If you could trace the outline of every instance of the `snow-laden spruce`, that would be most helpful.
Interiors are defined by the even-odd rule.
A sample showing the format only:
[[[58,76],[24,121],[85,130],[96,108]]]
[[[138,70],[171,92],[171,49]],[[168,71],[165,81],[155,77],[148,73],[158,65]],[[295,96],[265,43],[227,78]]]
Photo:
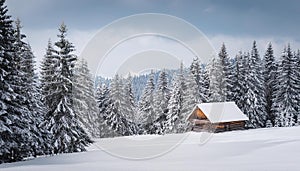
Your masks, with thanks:
[[[297,116],[299,92],[300,86],[298,78],[299,78],[299,68],[297,68],[297,59],[295,55],[291,52],[290,44],[284,50],[282,54],[278,68],[276,85],[275,86],[275,99],[272,107],[276,111],[275,126],[292,126],[296,125],[297,121]]]
[[[149,77],[138,105],[139,109],[139,115],[138,117],[141,123],[140,123],[145,133],[150,133],[151,127],[152,129],[152,124],[155,120],[156,119],[156,115],[154,112],[154,93],[155,89],[154,80],[154,74],[152,70],[151,73]]]
[[[164,124],[165,133],[176,133],[178,129],[183,130],[185,126],[184,125],[182,118],[184,118],[182,114],[183,102],[183,96],[187,89],[187,86],[185,81],[183,64],[181,63],[180,71],[178,72],[173,81],[173,87],[168,105],[168,112],[166,116],[166,120]]]
[[[91,136],[95,137],[99,137],[99,133],[97,129],[96,129],[98,125],[97,125],[95,121],[97,117],[97,109],[96,102],[94,94],[94,83],[92,79],[92,76],[88,67],[87,61],[83,59],[77,61],[73,80],[74,80],[74,87],[73,91],[74,97],[74,109],[77,113],[78,118],[81,125]]]
[[[234,85],[233,86],[234,79],[233,66],[228,56],[225,45],[223,43],[220,51],[217,57],[213,58],[211,63],[210,66],[210,101],[217,102],[225,101],[229,101],[233,100],[234,92],[233,93]]]
[[[129,111],[127,110],[123,111],[124,107],[123,105],[125,98],[127,98],[122,92],[122,88],[123,80],[118,76],[120,75],[115,75],[114,79],[111,81],[109,89],[106,92],[104,97],[97,97],[98,99],[98,104],[100,109],[99,114],[101,118],[105,121],[105,123],[108,127],[113,133],[114,136],[123,136],[137,134],[137,128],[136,124],[131,121],[128,117],[129,114],[124,112]],[[103,99],[100,98],[105,98]]]
[[[53,49],[51,57],[50,55],[51,60],[44,60],[45,62],[49,61],[49,64],[44,64],[44,66],[50,66],[50,68],[45,68],[45,72],[52,70],[50,73],[53,73],[52,78],[49,83],[45,83],[42,85],[49,85],[49,89],[43,88],[45,95],[45,101],[48,109],[44,126],[51,132],[53,136],[50,143],[53,148],[53,153],[64,153],[84,151],[86,147],[91,141],[84,129],[81,126],[78,120],[77,111],[74,111],[74,99],[75,97],[73,91],[74,84],[73,80],[74,72],[74,68],[77,57],[73,54],[74,48],[73,44],[66,39],[67,30],[66,26],[63,22],[59,29],[59,34],[58,36],[59,40],[55,44],[56,49]]]
[[[34,72],[34,57],[29,45],[22,40],[26,37],[21,32],[20,20],[15,21],[17,26],[13,27],[13,21],[11,20],[11,16],[7,15],[7,10],[4,0],[0,0],[0,82],[0,162],[9,162],[21,160],[25,157],[28,157],[46,153],[45,139],[43,137],[46,133],[39,125],[43,117],[41,110],[42,106],[39,102],[39,92],[37,91],[36,76]]]
[[[98,110],[98,115],[97,119],[95,121],[97,125],[97,131],[100,138],[113,137],[117,135],[110,129],[110,125],[107,124],[110,122],[106,122],[106,116],[110,101],[109,96],[109,91],[108,87],[104,84],[103,84],[97,87],[96,95],[96,98]]]
[[[167,108],[170,97],[170,93],[168,77],[167,73],[165,69],[163,69],[159,74],[155,92],[154,93],[154,108],[155,118],[152,125],[152,130],[150,131],[151,133],[162,134],[164,129],[164,125],[163,124],[166,119],[166,115],[168,111],[168,108]]]
[[[276,63],[273,50],[272,45],[273,44],[269,43],[263,60],[264,64],[264,72],[263,70],[264,81],[265,93],[266,111],[268,123],[268,126],[270,126],[274,125],[275,118],[275,114],[273,109],[272,111],[273,102],[274,104],[275,91],[276,79],[277,63]]]
[[[246,94],[245,92],[244,112],[249,118],[249,122],[247,123],[247,127],[252,128],[263,127],[265,126],[266,118],[265,106],[264,89],[264,85],[262,71],[262,59],[261,61],[257,48],[256,43],[254,40],[253,45],[249,59],[249,62],[247,67],[249,67],[248,72],[246,75],[247,85]]]

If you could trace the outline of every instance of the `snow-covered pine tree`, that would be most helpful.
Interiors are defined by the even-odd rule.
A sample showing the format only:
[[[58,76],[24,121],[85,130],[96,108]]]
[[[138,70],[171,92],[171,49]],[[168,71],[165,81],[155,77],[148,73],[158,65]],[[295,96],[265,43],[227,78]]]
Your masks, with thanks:
[[[201,71],[200,64],[198,57],[195,57],[192,62],[190,67],[190,71],[193,75],[196,81],[197,85],[200,83],[200,75]]]
[[[40,79],[42,99],[43,102],[48,111],[53,107],[52,103],[53,103],[52,97],[52,93],[56,91],[55,77],[53,76],[57,75],[57,71],[58,63],[56,59],[54,57],[55,51],[51,42],[51,40],[48,40],[47,48],[46,49],[46,53],[43,58],[41,64]]]
[[[33,134],[31,127],[31,113],[25,104],[28,102],[26,98],[22,93],[22,82],[23,74],[20,68],[20,58],[15,47],[16,39],[14,35],[15,31],[13,27],[11,17],[7,13],[7,9],[5,5],[5,0],[0,0],[0,73],[0,146],[0,163],[5,162],[19,161],[25,157],[31,156],[33,152],[31,148],[32,143],[30,138]]]
[[[200,96],[200,100],[203,102],[208,102],[209,100],[209,89],[210,81],[209,79],[208,68],[206,64],[202,69],[200,73],[199,88]]]
[[[276,111],[275,126],[293,126],[296,124],[297,112],[297,96],[300,94],[297,94],[297,90],[299,85],[297,78],[296,63],[296,59],[291,50],[290,45],[288,45],[284,50],[279,63],[277,75],[277,81],[275,86],[276,90],[275,91],[276,97],[275,101],[273,105]]]
[[[194,78],[195,81],[197,85],[197,90],[198,100],[196,101],[202,102],[206,102],[208,101],[209,91],[209,79],[208,74],[206,70],[206,67],[202,68],[200,65],[200,63],[198,57],[197,57],[195,58],[194,58],[192,63],[190,67],[190,72]],[[190,82],[192,81],[191,79]]]
[[[259,56],[259,54],[257,48],[256,43],[254,40],[253,45],[251,52],[251,55],[249,61],[249,70],[247,76],[246,74],[247,85],[248,85],[246,94],[245,95],[246,101],[244,105],[244,110],[245,114],[249,117],[249,122],[247,123],[247,127],[251,128],[255,128],[264,127],[266,122],[265,100],[264,95],[264,87],[262,71],[262,62]]]
[[[225,100],[225,95],[221,93],[223,93],[221,84],[222,82],[223,74],[220,61],[219,58],[213,57],[213,58],[209,65],[209,81],[210,79],[209,92],[210,92],[209,101],[214,102],[220,102]]]
[[[179,72],[175,77],[173,80],[173,87],[168,105],[168,112],[166,116],[166,120],[164,124],[164,132],[167,133],[176,133],[178,128],[181,130],[185,129],[185,125],[181,124],[184,122],[182,122],[184,117],[182,116],[183,100],[184,93],[186,92],[187,88],[186,81],[185,81],[183,64],[181,63],[180,71]]]
[[[236,55],[235,60],[235,69],[234,67],[235,73],[235,80],[233,92],[234,92],[234,98],[233,98],[238,107],[243,111],[244,111],[245,105],[245,95],[248,88],[248,86],[246,76],[248,72],[249,59],[249,55],[245,54],[244,55],[241,51]]]
[[[295,56],[296,56],[296,60],[297,64],[296,67],[297,77],[298,82],[297,83],[297,93],[295,94],[298,94],[297,99],[298,102],[297,107],[297,125],[300,125],[300,85],[299,81],[300,79],[300,51],[298,48],[298,50]]]
[[[122,81],[120,77],[119,77],[117,73],[114,78],[111,82],[109,90],[109,98],[107,102],[107,106],[105,112],[102,113],[105,121],[107,125],[111,128],[117,136],[126,136],[130,135],[137,134],[137,128],[135,123],[134,123],[126,117],[124,112],[122,111],[123,107],[122,106],[124,98],[127,98],[122,96]]]
[[[264,65],[263,76],[264,76],[265,96],[266,107],[267,120],[271,121],[269,123],[268,121],[268,126],[270,126],[270,124],[274,125],[275,116],[271,109],[272,108],[272,104],[274,100],[275,85],[276,81],[276,75],[277,67],[275,59],[273,50],[271,42],[270,44],[269,42],[268,47],[264,56],[264,61],[263,59]]]
[[[28,139],[29,144],[32,150],[31,154],[35,156],[41,154],[48,154],[51,149],[48,143],[50,139],[51,135],[49,133],[45,128],[40,125],[44,121],[45,113],[45,108],[41,100],[41,96],[38,85],[37,80],[37,76],[35,72],[35,63],[34,56],[28,43],[23,42],[23,40],[26,36],[21,33],[21,26],[20,21],[18,18],[15,23],[16,23],[15,38],[16,39],[15,46],[16,56],[20,57],[19,58],[19,66],[22,73],[22,81],[19,86],[22,86],[21,94],[26,98],[26,104],[23,104],[28,108],[30,112],[30,116],[28,116],[31,122],[29,128],[32,134]]]
[[[209,72],[210,80],[210,101],[217,102],[225,101],[229,101],[233,100],[234,83],[233,79],[234,75],[233,70],[234,72],[233,65],[228,56],[225,45],[223,43],[220,51],[218,55],[218,57],[214,57],[211,62],[210,67],[210,74]]]
[[[140,123],[142,127],[141,129],[144,129],[144,132],[147,133],[151,133],[151,131],[153,123],[156,119],[156,115],[154,112],[154,92],[155,88],[154,81],[154,75],[153,71],[151,71],[147,83],[145,87],[142,95],[139,102],[139,119],[141,123]]]
[[[75,69],[74,82],[74,91],[73,89],[74,97],[74,109],[77,113],[78,118],[83,128],[87,129],[86,130],[91,136],[96,137],[97,135],[96,127],[95,122],[97,115],[97,111],[96,102],[94,94],[94,83],[88,67],[87,61],[83,59],[77,61]]]
[[[66,39],[67,30],[66,26],[63,22],[59,29],[60,34],[58,36],[59,40],[55,43],[55,47],[58,49],[54,51],[53,58],[55,63],[54,74],[54,80],[51,84],[55,90],[47,94],[48,98],[52,100],[52,103],[50,103],[49,110],[46,117],[46,121],[45,125],[49,131],[53,134],[53,140],[51,143],[54,149],[53,153],[67,153],[74,152],[85,151],[85,146],[87,146],[91,141],[87,134],[81,126],[78,120],[76,110],[75,112],[73,107],[74,99],[73,88],[74,84],[73,82],[74,70],[75,62],[77,57],[73,54],[74,48],[73,44]]]
[[[159,72],[158,80],[156,90],[154,94],[154,108],[155,120],[153,123],[153,128],[150,132],[159,134],[163,133],[163,122],[165,122],[167,111],[168,113],[168,107],[167,109],[169,99],[170,97],[170,90],[168,84],[169,83],[167,74],[165,70],[165,69]]]
[[[122,93],[122,80],[118,74],[116,74],[114,78],[112,80],[110,84],[110,88],[109,86],[110,92],[110,96],[111,100],[116,104],[114,106],[117,111],[117,113],[121,114],[121,104],[123,100]]]
[[[97,129],[98,129],[96,134],[101,138],[113,137],[117,135],[111,130],[109,125],[105,121],[108,110],[109,105],[110,101],[109,96],[109,91],[108,87],[104,84],[103,84],[98,87],[97,86],[96,97],[96,102],[97,100],[99,110],[98,111],[98,116],[95,121]]]
[[[188,73],[187,73],[185,81],[186,85],[188,88],[182,91],[183,92],[182,101],[182,105],[178,119],[176,120],[174,125],[177,133],[182,133],[186,131],[188,127],[188,123],[190,123],[186,121],[187,116],[190,114],[195,105],[199,103],[203,103],[205,99],[205,97],[199,95],[199,88],[196,82],[194,75],[190,72]]]
[[[233,100],[233,88],[234,90],[233,79],[234,75],[233,70],[233,66],[228,56],[226,48],[224,42],[218,55],[220,62],[220,68],[221,66],[220,72],[222,72],[221,84],[221,94],[224,95],[224,99],[225,101],[229,101]]]
[[[123,99],[121,102],[121,106],[122,112],[123,112],[125,117],[130,121],[134,123],[137,123],[136,117],[137,113],[137,110],[135,101],[135,97],[133,93],[132,86],[132,77],[130,74],[126,80],[125,80],[123,85],[122,88],[122,95]]]

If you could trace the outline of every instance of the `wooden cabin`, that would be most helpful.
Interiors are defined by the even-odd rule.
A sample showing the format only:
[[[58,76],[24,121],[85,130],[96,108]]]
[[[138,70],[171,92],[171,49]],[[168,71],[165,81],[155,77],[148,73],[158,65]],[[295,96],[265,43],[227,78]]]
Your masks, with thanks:
[[[235,130],[241,130],[245,129],[245,121],[249,120],[249,118],[244,114],[243,113],[234,102],[218,102],[216,103],[203,103],[196,105],[192,112],[188,117],[187,120],[192,123],[191,126],[193,131],[202,131],[217,132],[221,132]]]

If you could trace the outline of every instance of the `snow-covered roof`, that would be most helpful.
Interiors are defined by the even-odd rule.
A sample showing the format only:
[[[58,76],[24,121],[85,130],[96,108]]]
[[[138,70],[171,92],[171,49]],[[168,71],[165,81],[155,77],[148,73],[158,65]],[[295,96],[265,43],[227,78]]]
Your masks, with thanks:
[[[242,121],[249,120],[249,118],[244,114],[243,113],[235,103],[236,102],[216,102],[214,103],[202,103],[197,105],[197,106],[205,115],[211,123],[226,122],[238,121]]]

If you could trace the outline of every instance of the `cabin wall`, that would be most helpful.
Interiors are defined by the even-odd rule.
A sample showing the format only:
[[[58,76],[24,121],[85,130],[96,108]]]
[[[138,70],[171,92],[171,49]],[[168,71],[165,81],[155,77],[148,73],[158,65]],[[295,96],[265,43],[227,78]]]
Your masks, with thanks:
[[[202,131],[217,132],[221,132],[237,130],[244,130],[245,128],[245,122],[243,121],[228,122],[218,123],[210,123],[209,121],[205,120],[198,120],[200,121],[195,121],[192,130],[195,131]]]

